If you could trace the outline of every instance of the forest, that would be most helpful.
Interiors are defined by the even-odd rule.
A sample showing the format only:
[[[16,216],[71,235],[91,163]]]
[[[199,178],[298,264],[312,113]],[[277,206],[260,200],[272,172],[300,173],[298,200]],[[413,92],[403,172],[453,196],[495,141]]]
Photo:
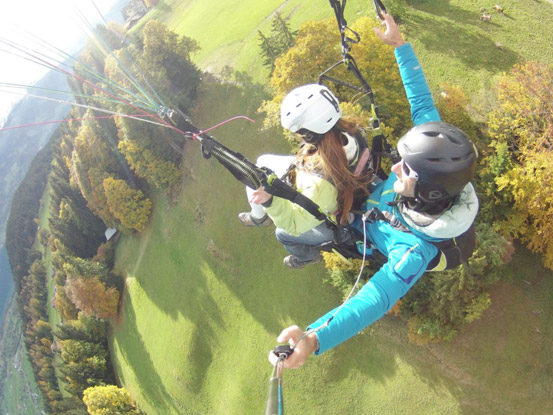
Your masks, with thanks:
[[[157,131],[146,124],[131,120],[95,119],[93,113],[77,109],[70,114],[71,118],[91,118],[87,121],[62,124],[47,147],[40,152],[14,198],[6,232],[9,259],[16,285],[18,304],[25,326],[25,339],[40,388],[52,413],[83,413],[83,392],[90,387],[115,384],[115,380],[109,357],[106,338],[109,319],[114,319],[118,309],[122,280],[112,272],[113,260],[113,241],[107,241],[104,233],[107,228],[114,228],[123,233],[141,232],[150,217],[151,203],[148,194],[155,191],[171,193],[180,180],[179,156],[169,145],[180,138],[174,133]],[[185,111],[191,105],[201,72],[189,61],[197,46],[189,39],[180,39],[159,22],[153,20],[143,31],[144,38],[136,39],[131,52],[152,80],[161,77],[169,82],[163,95],[171,97],[176,90],[174,107]],[[109,61],[105,62],[91,41],[80,57],[79,63],[109,72]],[[56,287],[55,308],[63,323],[56,327],[50,326],[47,299],[47,278],[53,278]],[[50,188],[49,225],[41,230],[37,219],[39,204],[48,179]],[[110,38],[107,29],[99,26],[97,34],[114,47],[120,46],[119,39]],[[42,254],[45,250],[52,254],[51,275],[47,275]],[[89,81],[71,84],[77,98],[81,96]],[[188,68],[186,77],[182,76],[181,68]],[[61,366],[54,363],[57,355],[61,360]],[[57,381],[61,372],[62,385]]]

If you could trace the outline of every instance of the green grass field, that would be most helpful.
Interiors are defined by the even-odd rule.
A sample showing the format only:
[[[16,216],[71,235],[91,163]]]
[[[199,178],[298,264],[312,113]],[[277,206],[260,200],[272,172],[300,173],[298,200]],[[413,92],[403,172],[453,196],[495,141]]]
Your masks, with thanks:
[[[184,181],[181,198],[173,204],[161,197],[156,198],[154,219],[147,230],[138,235],[122,238],[117,251],[117,269],[126,279],[127,287],[120,319],[115,326],[111,344],[115,366],[120,380],[148,414],[255,414],[263,411],[270,368],[266,356],[281,329],[293,323],[304,326],[341,300],[339,294],[322,280],[325,272],[322,265],[294,272],[281,264],[285,252],[275,240],[270,228],[250,229],[239,225],[235,215],[247,206],[242,187],[215,162],[201,159],[197,142],[188,147],[187,164],[191,169]],[[511,274],[518,276],[521,271],[530,281],[530,286],[513,277],[493,291],[493,304],[482,320],[472,325],[451,343],[421,347],[407,344],[405,323],[390,316],[350,341],[320,357],[314,358],[302,369],[285,373],[285,401],[288,413],[481,414],[509,414],[530,413],[544,415],[553,412],[551,361],[552,333],[547,321],[552,315],[553,280],[551,273],[536,267],[536,258],[526,258],[523,252]],[[256,132],[256,127],[239,120],[216,135],[233,148],[244,148],[251,159],[267,149],[271,132],[264,135]],[[238,90],[230,86],[225,89],[205,91],[201,103],[210,103],[212,110],[195,114],[200,125],[209,125],[217,119],[228,116],[244,102]],[[539,269],[540,277],[528,277],[527,269]]]
[[[55,291],[54,272],[52,264],[52,256],[49,248],[45,249],[38,241],[35,241],[34,248],[42,253],[43,257],[42,260],[48,277],[47,282],[48,291],[47,292],[48,316],[50,325],[54,330],[62,320],[52,302],[55,297]],[[51,187],[48,182],[43,194],[41,206],[39,212],[39,223],[40,229],[44,229],[49,230],[50,204],[50,191]],[[60,369],[62,362],[60,355],[56,353],[54,360],[54,368],[61,392],[64,397],[72,396],[65,390],[66,384],[66,380]],[[54,342],[56,340],[54,335]]]
[[[110,344],[118,377],[148,415],[189,414],[262,414],[271,370],[266,357],[281,329],[293,323],[305,326],[342,300],[336,290],[322,281],[325,274],[322,264],[294,272],[281,265],[285,250],[276,242],[271,228],[251,229],[239,225],[235,215],[248,208],[242,186],[214,161],[201,159],[198,142],[189,144],[180,199],[172,201],[157,195],[153,220],[143,233],[122,237],[117,249],[116,267],[127,283],[119,319],[114,326]],[[470,325],[450,343],[420,347],[407,343],[405,323],[387,316],[356,337],[320,357],[312,358],[303,368],[284,373],[285,410],[290,414],[355,414],[466,415],[553,414],[553,329],[549,323],[553,314],[553,274],[539,266],[540,260],[520,248],[506,278],[492,293],[492,305],[480,320]],[[491,105],[486,94],[495,78],[521,56],[531,58],[541,53],[551,62],[551,23],[553,6],[546,2],[513,1],[503,4],[507,13],[489,24],[478,21],[480,5],[469,1],[408,1],[403,28],[415,45],[433,87],[448,79],[468,90],[476,110]],[[165,2],[157,13],[183,34],[200,39],[204,50],[197,58],[202,67],[218,68],[227,63],[262,80],[255,29],[267,30],[270,15],[281,2],[259,1],[249,8],[236,1],[205,1]],[[259,101],[235,86],[203,89],[193,120],[202,128],[241,113],[258,119],[255,126],[239,120],[216,131],[215,137],[254,160],[260,153],[289,151],[278,131],[258,132],[260,121],[255,112]],[[310,15],[317,18],[333,15],[327,1],[312,2],[288,1],[281,4],[296,26]],[[350,1],[351,11],[366,10],[368,2]],[[538,26],[528,24],[528,16],[540,16]],[[232,11],[215,13],[225,7]],[[494,45],[501,40],[503,49]]]
[[[399,14],[406,38],[412,42],[423,65],[430,85],[436,91],[446,82],[463,87],[471,102],[472,113],[480,119],[486,114],[493,102],[490,92],[499,75],[507,71],[522,58],[553,62],[553,4],[549,1],[505,0],[500,3],[505,10],[502,15],[493,10],[494,2],[475,2],[471,0],[414,0],[408,1],[385,2],[391,12]],[[216,73],[227,64],[239,71],[245,71],[257,82],[266,83],[268,72],[262,65],[257,29],[268,35],[270,29],[270,21],[275,10],[290,18],[291,29],[297,29],[304,21],[335,17],[327,0],[302,1],[298,0],[279,1],[259,0],[254,3],[232,0],[221,2],[213,0],[164,0],[159,8],[151,12],[151,17],[163,19],[177,32],[197,40],[202,48],[196,59],[200,67]],[[374,15],[372,2],[364,0],[349,0],[346,7],[346,18],[350,24],[359,16]],[[492,23],[480,21],[482,7],[492,15]],[[376,98],[386,92],[373,85]]]

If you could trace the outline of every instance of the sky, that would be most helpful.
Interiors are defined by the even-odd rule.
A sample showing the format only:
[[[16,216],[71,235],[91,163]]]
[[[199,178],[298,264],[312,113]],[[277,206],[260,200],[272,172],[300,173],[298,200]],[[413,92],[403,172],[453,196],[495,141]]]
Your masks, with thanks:
[[[2,40],[14,41],[19,45],[28,45],[36,50],[41,48],[39,38],[64,51],[74,53],[76,47],[82,42],[87,33],[83,29],[83,24],[79,18],[79,12],[94,24],[103,21],[93,5],[95,5],[104,16],[119,0],[0,0],[0,83],[12,83],[28,85],[40,79],[46,73],[47,69],[35,63],[28,62],[20,57],[13,56],[14,48],[5,45]],[[21,95],[6,92],[6,88],[0,85],[0,126],[1,126],[15,100],[20,99]],[[24,90],[14,89],[9,90],[21,93]],[[51,56],[53,52],[44,52]]]

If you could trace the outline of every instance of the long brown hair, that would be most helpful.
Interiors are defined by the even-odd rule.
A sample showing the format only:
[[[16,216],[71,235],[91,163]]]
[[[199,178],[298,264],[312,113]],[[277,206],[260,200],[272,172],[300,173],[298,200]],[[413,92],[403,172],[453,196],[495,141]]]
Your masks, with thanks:
[[[340,222],[346,225],[349,212],[353,207],[354,198],[368,194],[367,186],[372,178],[372,174],[365,172],[357,176],[350,170],[348,161],[343,147],[345,138],[341,132],[346,132],[353,136],[359,132],[359,124],[351,119],[340,119],[338,122],[331,130],[324,134],[323,138],[315,145],[311,144],[306,144],[302,149],[298,155],[301,161],[301,165],[304,169],[320,173],[335,186],[338,191],[338,195],[337,199],[339,206]]]

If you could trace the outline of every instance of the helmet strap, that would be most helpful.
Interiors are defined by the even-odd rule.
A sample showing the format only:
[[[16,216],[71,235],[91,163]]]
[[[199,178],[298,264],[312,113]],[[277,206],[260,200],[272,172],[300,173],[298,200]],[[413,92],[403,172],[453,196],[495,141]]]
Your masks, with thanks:
[[[429,203],[435,203],[444,200],[450,199],[451,197],[447,192],[443,186],[438,184],[431,184],[424,182],[419,179],[415,185],[414,193],[416,198],[424,202]]]
[[[450,197],[449,195],[446,199],[435,201],[428,202],[418,197],[409,197],[401,196],[393,202],[387,202],[387,204],[391,206],[402,205],[413,211],[433,215],[441,214],[446,210],[450,208],[455,201],[457,196]]]
[[[301,135],[303,140],[308,143],[313,144],[315,144],[322,140],[324,136],[324,134],[319,134],[304,128],[301,129],[296,132]]]

